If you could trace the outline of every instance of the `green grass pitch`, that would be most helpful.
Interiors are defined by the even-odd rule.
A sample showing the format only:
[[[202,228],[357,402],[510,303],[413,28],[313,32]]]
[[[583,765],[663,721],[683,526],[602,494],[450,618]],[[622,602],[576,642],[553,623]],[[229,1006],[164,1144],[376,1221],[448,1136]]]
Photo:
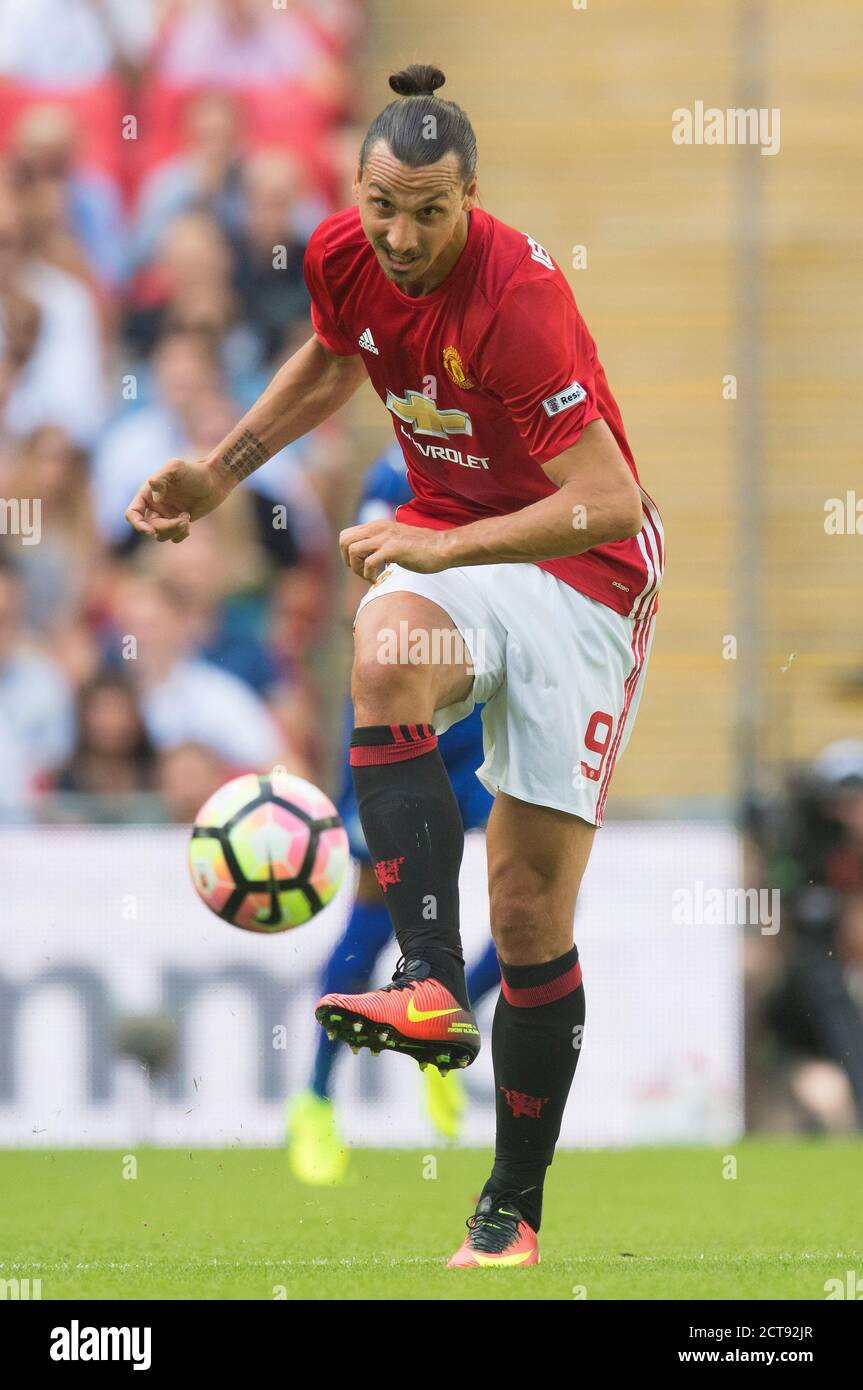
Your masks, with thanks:
[[[824,1281],[863,1271],[863,1206],[859,1197],[863,1141],[744,1141],[724,1149],[676,1148],[559,1153],[549,1175],[538,1269],[446,1271],[445,1260],[463,1237],[463,1223],[489,1167],[487,1152],[440,1149],[433,1178],[428,1156],[415,1151],[361,1151],[354,1154],[352,1181],[342,1188],[309,1189],[291,1179],[279,1149],[173,1150],[139,1149],[136,1179],[123,1179],[124,1155],[117,1151],[1,1151],[0,1278],[41,1278],[43,1299],[402,1299],[574,1299],[656,1299],[825,1299]],[[737,1178],[723,1178],[726,1153],[737,1157]]]

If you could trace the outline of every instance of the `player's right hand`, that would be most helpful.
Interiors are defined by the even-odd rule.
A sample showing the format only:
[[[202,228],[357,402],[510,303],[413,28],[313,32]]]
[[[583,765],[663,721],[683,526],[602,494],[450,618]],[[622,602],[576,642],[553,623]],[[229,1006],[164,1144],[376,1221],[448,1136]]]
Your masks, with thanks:
[[[126,519],[135,530],[160,542],[167,541],[178,543],[189,536],[191,523],[215,509],[226,497],[231,488],[203,461],[190,463],[180,459],[171,459],[141,486],[125,512]]]

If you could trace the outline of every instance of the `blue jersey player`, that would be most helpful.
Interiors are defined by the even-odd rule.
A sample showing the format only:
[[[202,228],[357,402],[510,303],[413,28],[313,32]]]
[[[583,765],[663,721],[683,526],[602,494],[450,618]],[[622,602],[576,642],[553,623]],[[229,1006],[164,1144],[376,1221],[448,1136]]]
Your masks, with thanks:
[[[359,819],[348,758],[353,709],[347,701],[343,737],[345,756],[343,789],[338,805],[359,870],[357,893],[346,929],[333,951],[323,973],[322,992],[357,992],[367,988],[380,953],[392,945],[392,924],[374,873]],[[308,1089],[295,1096],[289,1110],[289,1154],[293,1174],[305,1182],[326,1184],[339,1181],[347,1168],[348,1152],[339,1139],[330,1092],[332,1075],[341,1044],[330,1041],[320,1029],[316,1057]],[[485,827],[493,799],[474,774],[483,761],[481,706],[476,706],[472,714],[454,725],[440,737],[440,751],[458,803],[465,831]],[[399,446],[393,445],[370,466],[365,478],[356,524],[393,517],[397,506],[413,497],[407,481],[405,459]],[[444,1079],[434,1067],[425,1072],[426,1097],[430,1118],[445,1137],[454,1138],[464,1101],[461,1083],[455,1072]],[[467,976],[467,985],[474,1008],[483,996],[500,986],[500,974],[494,945],[490,938],[488,948]],[[368,587],[362,582],[356,586],[362,593]]]

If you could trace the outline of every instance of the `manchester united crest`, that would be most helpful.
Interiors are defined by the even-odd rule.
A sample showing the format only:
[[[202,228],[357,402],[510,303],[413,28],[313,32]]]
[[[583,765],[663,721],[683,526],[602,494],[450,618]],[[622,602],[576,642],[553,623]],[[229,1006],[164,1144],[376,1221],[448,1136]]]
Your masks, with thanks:
[[[457,348],[451,345],[446,347],[443,352],[443,363],[446,373],[455,384],[463,389],[472,389],[474,384],[468,377],[461,357]]]

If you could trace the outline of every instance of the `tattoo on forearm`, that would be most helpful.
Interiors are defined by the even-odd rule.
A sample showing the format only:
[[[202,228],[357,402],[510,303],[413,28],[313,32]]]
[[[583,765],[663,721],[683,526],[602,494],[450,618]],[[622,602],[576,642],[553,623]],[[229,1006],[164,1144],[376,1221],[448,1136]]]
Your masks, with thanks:
[[[247,429],[223,455],[221,461],[238,481],[243,480],[268,460],[268,452],[263,442]]]

